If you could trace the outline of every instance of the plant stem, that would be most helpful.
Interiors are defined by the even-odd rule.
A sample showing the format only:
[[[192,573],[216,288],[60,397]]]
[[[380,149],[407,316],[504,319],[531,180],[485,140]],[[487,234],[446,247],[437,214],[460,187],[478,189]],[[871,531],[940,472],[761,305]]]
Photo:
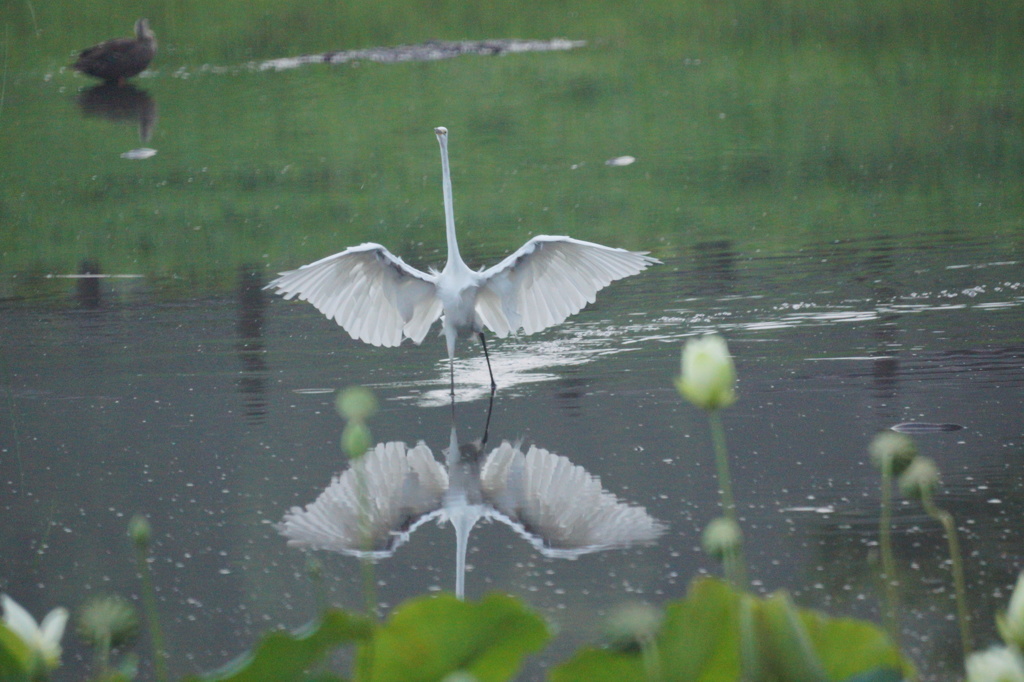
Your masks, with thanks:
[[[940,523],[945,531],[952,568],[961,642],[965,661],[972,648],[972,638],[970,626],[970,616],[967,606],[962,562],[957,533],[954,520],[951,514],[935,505],[929,490],[925,490],[922,495],[921,501],[926,513]]]
[[[892,477],[890,472],[883,466],[882,473],[881,508],[879,533],[882,564],[882,577],[885,595],[885,603],[882,610],[885,626],[894,645],[899,645],[899,636],[897,616],[898,598],[896,567],[893,553],[891,536],[892,496]]]
[[[380,618],[377,606],[376,586],[375,573],[372,561],[368,559],[360,559],[363,586],[364,598],[366,603],[367,615],[372,618]]]
[[[359,509],[360,509],[359,530],[361,537],[361,546],[364,552],[370,552],[373,548],[373,543],[371,523],[371,500],[366,477],[365,454],[353,460],[352,466],[355,474]],[[375,572],[372,560],[360,556],[360,564],[366,613],[370,618],[378,618]]]
[[[321,616],[326,612],[330,605],[326,586],[323,575],[324,567],[321,561],[313,555],[308,554],[306,564],[306,571],[312,586],[313,593],[317,611]]]
[[[144,609],[146,616],[153,651],[155,676],[159,682],[168,682],[169,678],[167,669],[165,648],[159,622],[156,599],[148,559],[148,550],[137,546],[136,557],[137,555],[138,570],[142,583],[142,592]]]
[[[712,410],[708,413],[710,423],[718,477],[724,513],[726,517],[737,523],[735,502],[732,491],[724,429],[718,410]]]
[[[654,682],[662,682],[663,677],[660,659],[660,653],[655,638],[647,636],[640,639],[641,654],[647,681]]]
[[[102,679],[109,676],[109,659],[111,647],[109,634],[105,634],[96,647],[94,664],[99,672],[97,676]]]
[[[732,490],[724,428],[718,410],[709,410],[708,415],[714,449],[717,473],[724,515],[738,528],[740,527],[734,498]],[[747,573],[741,540],[734,553],[730,552],[724,561],[726,572],[731,582],[739,589],[745,589],[747,582]]]

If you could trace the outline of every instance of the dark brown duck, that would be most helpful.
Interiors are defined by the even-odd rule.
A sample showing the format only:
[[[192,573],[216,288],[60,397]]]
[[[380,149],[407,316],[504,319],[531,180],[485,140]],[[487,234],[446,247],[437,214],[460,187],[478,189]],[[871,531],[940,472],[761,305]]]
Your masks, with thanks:
[[[135,22],[135,38],[121,38],[109,40],[83,50],[73,66],[75,70],[111,83],[122,83],[125,79],[135,76],[147,67],[155,54],[157,47],[156,37],[149,27],[148,19],[142,18]]]

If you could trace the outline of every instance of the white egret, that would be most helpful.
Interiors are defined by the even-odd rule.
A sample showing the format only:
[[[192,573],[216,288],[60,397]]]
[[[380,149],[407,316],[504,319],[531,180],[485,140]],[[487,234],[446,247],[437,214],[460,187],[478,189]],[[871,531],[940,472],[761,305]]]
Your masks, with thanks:
[[[454,392],[454,352],[459,333],[477,333],[483,346],[493,391],[496,386],[487,353],[484,328],[501,338],[522,329],[527,335],[560,323],[594,301],[598,291],[614,281],[635,274],[660,261],[642,252],[634,252],[561,236],[538,235],[495,266],[475,272],[463,261],[457,244],[447,143],[448,129],[441,127],[434,128],[440,146],[448,258],[443,270],[424,272],[409,265],[378,243],[364,243],[291,271],[282,273],[266,287],[289,299],[307,300],[328,318],[333,319],[354,338],[376,346],[397,347],[405,337],[420,345],[434,321],[443,316],[443,328],[450,364],[450,376]]]

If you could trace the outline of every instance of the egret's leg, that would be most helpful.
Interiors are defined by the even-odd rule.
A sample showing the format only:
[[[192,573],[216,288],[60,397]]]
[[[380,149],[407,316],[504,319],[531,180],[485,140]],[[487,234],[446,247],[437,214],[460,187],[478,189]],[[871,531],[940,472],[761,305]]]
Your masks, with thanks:
[[[449,359],[450,375],[450,395],[454,398],[454,361],[455,345],[457,337],[457,330],[453,327],[448,327],[447,318],[443,330]]]
[[[490,395],[483,435],[481,442],[480,448],[482,452],[488,441],[489,429],[493,407],[494,394],[494,390],[492,390]],[[454,416],[454,408],[453,410],[453,418]]]
[[[492,395],[496,389],[496,384],[489,360],[489,357],[486,344],[485,336],[483,332],[479,332],[479,338],[481,342],[485,356],[485,358],[490,378]]]

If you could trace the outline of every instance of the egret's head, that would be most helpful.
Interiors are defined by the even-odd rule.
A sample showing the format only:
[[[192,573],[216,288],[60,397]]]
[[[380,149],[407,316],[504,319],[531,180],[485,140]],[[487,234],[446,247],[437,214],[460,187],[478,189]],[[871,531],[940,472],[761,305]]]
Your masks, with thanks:
[[[448,132],[447,128],[441,126],[435,128],[435,133],[439,138],[443,136],[446,136]]]

